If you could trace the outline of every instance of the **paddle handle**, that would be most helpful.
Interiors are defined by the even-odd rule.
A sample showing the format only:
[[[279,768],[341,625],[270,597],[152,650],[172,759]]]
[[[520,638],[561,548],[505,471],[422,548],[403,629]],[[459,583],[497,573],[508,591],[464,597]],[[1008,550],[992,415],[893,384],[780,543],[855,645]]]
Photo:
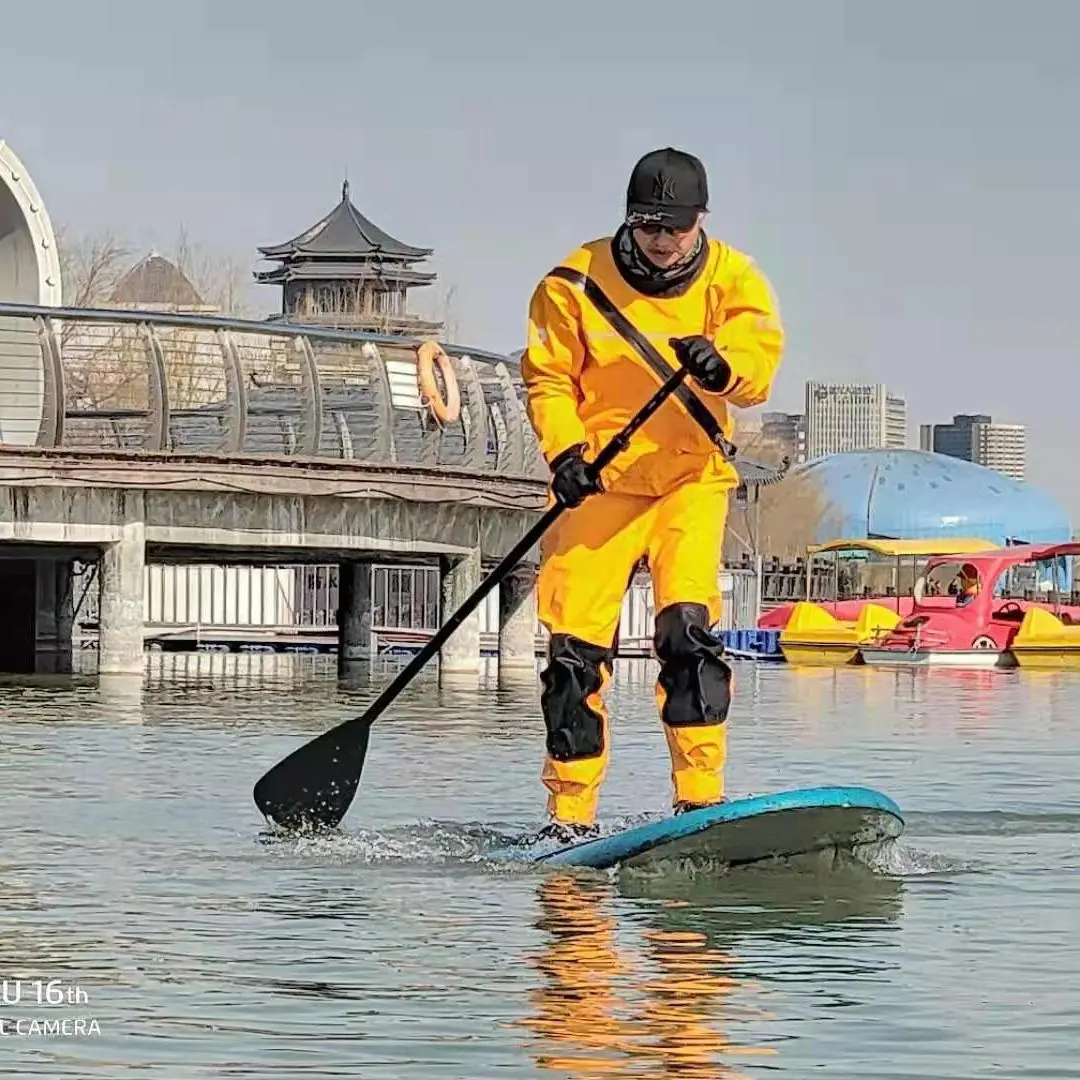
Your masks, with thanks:
[[[566,508],[562,503],[554,503],[482,581],[478,587],[445,622],[380,694],[372,704],[356,721],[368,725],[388,706],[479,605],[487,595],[522,559],[539,541]],[[687,370],[680,366],[664,383],[653,396],[602,449],[588,468],[595,477],[626,448],[632,436],[657,410],[687,377]]]

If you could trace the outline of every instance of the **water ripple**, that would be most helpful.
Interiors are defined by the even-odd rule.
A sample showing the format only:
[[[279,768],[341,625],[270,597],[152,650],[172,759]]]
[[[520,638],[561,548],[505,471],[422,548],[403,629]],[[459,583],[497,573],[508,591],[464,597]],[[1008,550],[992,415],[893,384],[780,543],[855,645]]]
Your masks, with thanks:
[[[543,816],[539,769],[544,737],[534,689],[446,689],[424,674],[376,727],[360,793],[338,836],[299,840],[271,834],[250,801],[253,780],[298,743],[367,705],[386,679],[342,685],[319,658],[214,656],[161,659],[141,690],[77,679],[0,683],[5,842],[0,853],[0,969],[6,978],[53,979],[82,988],[89,1000],[48,1014],[98,1020],[94,1037],[31,1034],[0,1039],[0,1076],[288,1078],[562,1076],[803,1077],[822,1070],[836,1077],[1074,1076],[1080,1009],[1080,964],[1074,914],[1080,902],[1080,755],[1075,678],[952,672],[936,678],[858,670],[799,672],[783,666],[740,664],[727,777],[733,794],[823,783],[867,784],[889,793],[906,810],[906,835],[854,859],[823,858],[692,878],[639,872],[571,873],[494,859],[495,852],[532,831]],[[621,663],[612,691],[614,756],[602,807],[611,830],[667,812],[669,768],[652,697],[653,665]],[[23,1005],[0,1005],[0,1019],[45,1015]]]

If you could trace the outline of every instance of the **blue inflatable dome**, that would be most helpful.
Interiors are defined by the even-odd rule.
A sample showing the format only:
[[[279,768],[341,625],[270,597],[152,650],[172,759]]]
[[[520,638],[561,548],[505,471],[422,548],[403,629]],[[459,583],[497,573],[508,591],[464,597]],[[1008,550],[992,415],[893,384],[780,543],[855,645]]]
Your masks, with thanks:
[[[883,450],[829,454],[791,471],[788,479],[811,486],[824,504],[816,542],[825,542],[831,539],[977,537],[997,543],[1069,541],[1072,537],[1072,524],[1068,515],[1050,496],[1027,483],[1015,480],[988,468],[945,455],[918,450]]]

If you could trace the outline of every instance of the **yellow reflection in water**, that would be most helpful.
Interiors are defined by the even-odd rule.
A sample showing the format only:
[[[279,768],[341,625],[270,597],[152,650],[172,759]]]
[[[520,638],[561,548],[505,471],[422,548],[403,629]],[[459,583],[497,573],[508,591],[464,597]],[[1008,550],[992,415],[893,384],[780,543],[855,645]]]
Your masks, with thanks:
[[[736,958],[709,947],[703,932],[650,930],[645,933],[650,957],[659,971],[659,977],[643,985],[647,996],[642,1016],[644,1032],[655,1035],[655,1041],[640,1048],[657,1058],[664,1071],[657,1074],[696,1078],[740,1078],[746,1075],[716,1061],[717,1054],[744,1056],[776,1054],[776,1050],[735,1044],[725,1034],[710,1027],[709,1022],[721,1001],[738,988],[749,989],[748,984],[719,973],[718,969],[731,964]]]
[[[638,949],[619,941],[615,921],[608,906],[612,898],[611,885],[557,873],[543,881],[538,889],[541,914],[537,924],[547,938],[533,961],[543,980],[531,998],[535,1014],[519,1023],[539,1037],[533,1053],[539,1067],[575,1076],[680,1077],[690,1080],[749,1080],[721,1058],[728,1055],[771,1054],[776,1050],[736,1045],[714,1024],[723,1017],[732,991],[749,987],[726,971],[736,958],[711,948],[703,932],[647,929]]]

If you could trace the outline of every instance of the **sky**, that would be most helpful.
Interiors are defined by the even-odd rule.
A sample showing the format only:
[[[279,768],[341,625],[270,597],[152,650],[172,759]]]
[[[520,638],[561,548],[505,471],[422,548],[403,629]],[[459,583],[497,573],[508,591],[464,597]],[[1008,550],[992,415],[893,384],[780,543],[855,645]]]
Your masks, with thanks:
[[[539,277],[582,242],[612,233],[620,221],[629,171],[641,153],[671,144],[698,154],[708,168],[711,197],[707,231],[755,257],[778,294],[789,344],[769,407],[800,412],[807,378],[883,382],[908,401],[910,445],[918,446],[918,425],[973,411],[1028,425],[1028,476],[1080,519],[1080,487],[1072,464],[1080,386],[1080,150],[1073,132],[1080,107],[1080,4],[1066,0],[914,0],[901,4],[879,0],[685,0],[678,5],[608,0],[532,3],[329,0],[188,0],[183,4],[56,0],[45,18],[33,4],[10,5],[0,32],[0,132],[32,174],[55,224],[88,237],[112,229],[142,246],[167,250],[182,226],[197,244],[261,267],[256,247],[289,239],[333,208],[346,175],[357,208],[400,240],[436,249],[430,266],[441,276],[427,309],[452,285],[458,341],[501,352],[522,347],[528,298]],[[270,286],[252,286],[259,315],[277,309],[281,294]]]

